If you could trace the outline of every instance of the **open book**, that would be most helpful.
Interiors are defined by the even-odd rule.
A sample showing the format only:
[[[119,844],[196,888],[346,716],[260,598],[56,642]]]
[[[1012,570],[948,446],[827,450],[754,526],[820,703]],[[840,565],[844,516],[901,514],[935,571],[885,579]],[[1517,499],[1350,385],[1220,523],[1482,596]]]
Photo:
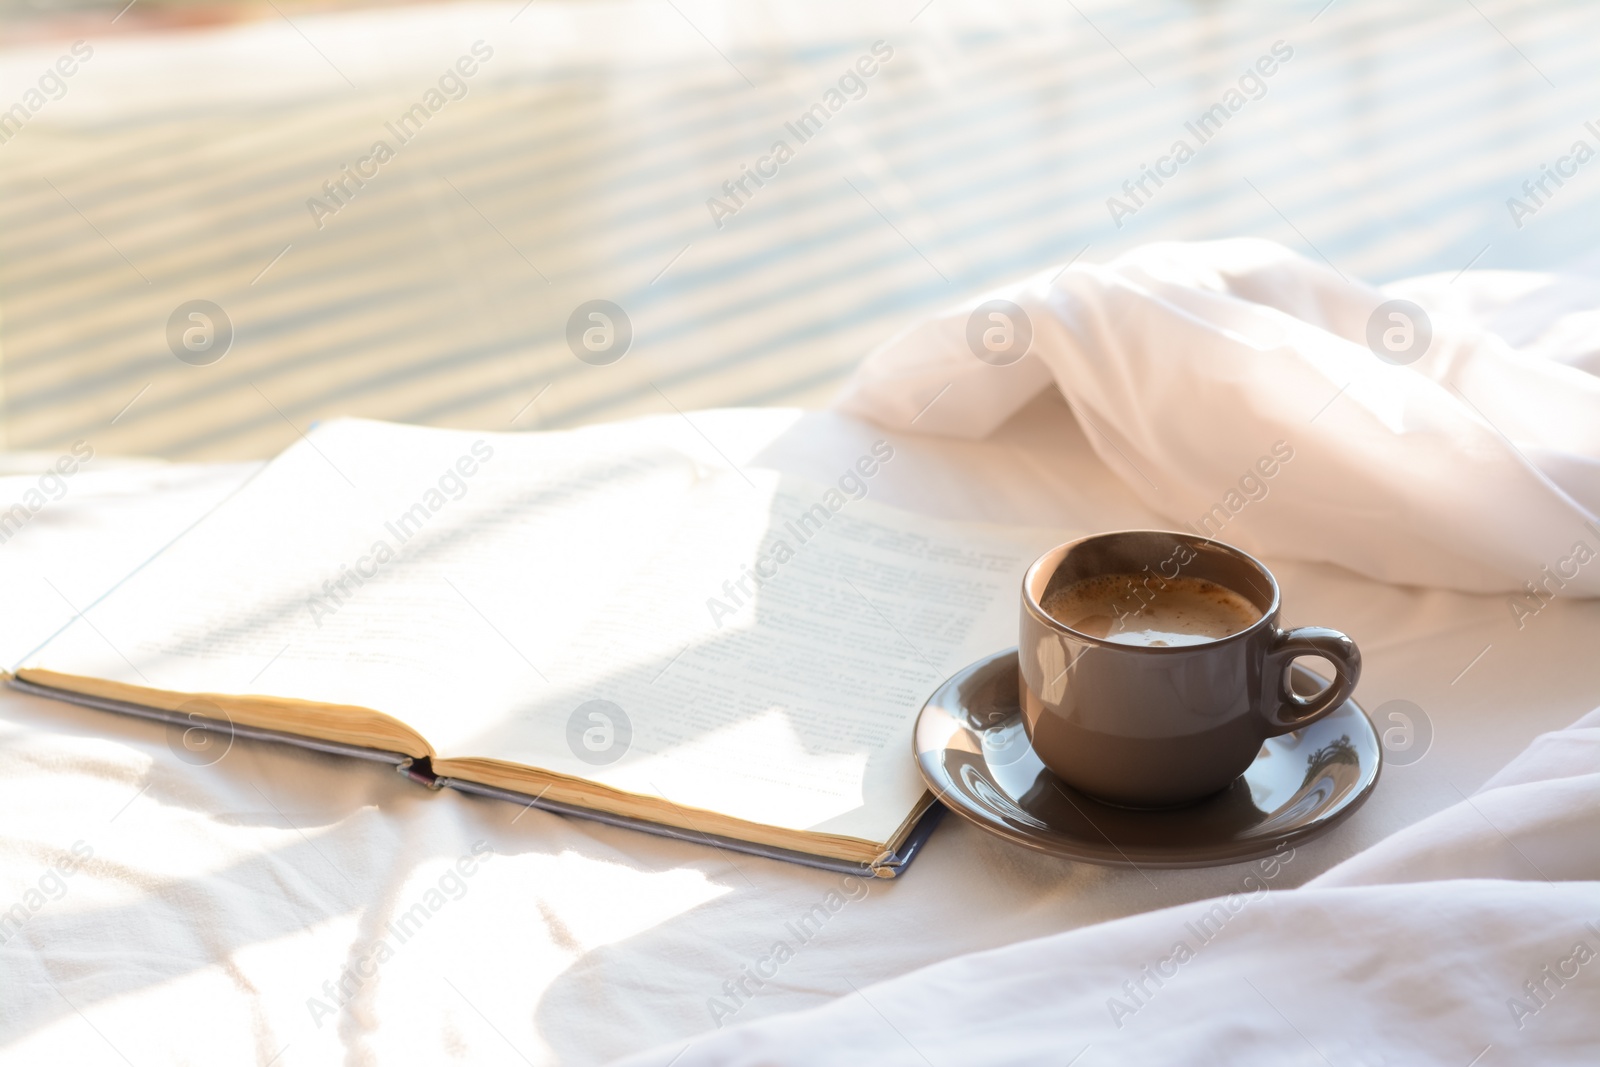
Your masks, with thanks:
[[[881,440],[826,485],[761,470],[703,466],[687,453],[600,433],[489,434],[341,420],[322,425],[267,466],[220,507],[86,609],[13,671],[22,686],[103,707],[388,759],[425,780],[776,855],[891,876],[905,861],[906,842],[931,802],[910,754],[911,725],[923,702],[950,672],[1015,641],[1019,579],[1029,562],[1064,533],[940,521],[876,504],[870,488],[894,448]]]

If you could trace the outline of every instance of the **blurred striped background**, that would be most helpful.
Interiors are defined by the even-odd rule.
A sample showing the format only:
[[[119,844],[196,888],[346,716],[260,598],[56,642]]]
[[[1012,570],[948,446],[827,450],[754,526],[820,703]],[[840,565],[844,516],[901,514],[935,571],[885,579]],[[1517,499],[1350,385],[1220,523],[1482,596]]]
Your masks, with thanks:
[[[1567,149],[1600,114],[1593,57],[1600,7],[1574,2],[1086,3],[992,10],[951,4],[807,5],[803,12],[659,0],[635,4],[523,4],[519,1],[283,17],[223,29],[85,37],[95,54],[0,151],[0,442],[8,449],[55,450],[84,437],[99,451],[210,459],[271,455],[316,419],[342,414],[484,429],[541,429],[709,405],[823,404],[862,354],[915,319],[959,296],[1080,255],[1099,260],[1148,240],[1264,235],[1377,282],[1434,270],[1567,268],[1591,255],[1600,232],[1600,162],[1588,164],[1518,229],[1505,202]],[[1294,51],[1251,102],[1134,216],[1116,227],[1105,204],[1279,40]],[[569,314],[588,299],[611,299],[631,317],[635,340],[622,361],[598,367],[576,360],[565,339]],[[208,367],[181,363],[167,347],[168,316],[194,298],[215,301],[235,326],[231,351]],[[880,39],[894,54],[814,140],[801,145],[785,128]],[[480,39],[495,53],[406,146],[384,129]],[[399,150],[320,230],[305,202],[381,137]],[[781,137],[796,156],[719,229],[705,203]],[[0,53],[0,108],[15,102],[67,45],[38,41]]]

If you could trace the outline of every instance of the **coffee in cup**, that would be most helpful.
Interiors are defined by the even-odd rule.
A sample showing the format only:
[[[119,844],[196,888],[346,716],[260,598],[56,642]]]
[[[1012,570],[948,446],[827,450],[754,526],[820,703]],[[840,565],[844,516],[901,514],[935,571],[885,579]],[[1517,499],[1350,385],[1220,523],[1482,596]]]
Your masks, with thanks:
[[[1262,617],[1262,612],[1245,596],[1208,579],[1182,575],[1169,579],[1142,573],[1118,573],[1089,577],[1049,590],[1040,605],[1047,614],[1082,634],[1123,644],[1162,647],[1198,644],[1226,637],[1248,628]]]

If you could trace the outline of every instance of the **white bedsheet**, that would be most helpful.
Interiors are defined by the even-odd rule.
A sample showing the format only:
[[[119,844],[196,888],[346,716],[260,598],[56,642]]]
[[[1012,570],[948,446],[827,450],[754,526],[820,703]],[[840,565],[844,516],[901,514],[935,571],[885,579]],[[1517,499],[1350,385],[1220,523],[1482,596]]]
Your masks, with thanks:
[[[817,1008],[629,1059],[629,1065],[798,1064],[1134,1064],[1349,1065],[1594,1064],[1600,1051],[1600,708],[1567,730],[1547,735],[1473,796],[1292,892],[1270,892],[1272,878],[1297,859],[1292,852],[1250,866],[1229,895],[942,963]]]
[[[1517,618],[1532,617],[1550,595],[1600,596],[1600,332],[1595,328],[1593,279],[1507,272],[1469,272],[1400,281],[1381,290],[1266,240],[1242,239],[1145,245],[1107,263],[1054,266],[1019,284],[971,297],[905,331],[863,361],[840,399],[842,408],[892,426],[968,438],[982,437],[1053,380],[1088,430],[1097,453],[1144,502],[1176,525],[1278,556],[1335,562],[1381,580],[1523,596]]]
[[[243,740],[212,766],[184,762],[159,726],[9,693],[0,696],[0,912],[23,904],[27,921],[0,946],[0,1060],[10,1063],[375,1063],[379,1062],[594,1063],[716,1030],[711,1004],[800,914],[846,884],[837,876],[452,794],[431,794],[379,767]],[[1387,768],[1369,804],[1331,834],[1300,848],[1270,884],[1297,887],[1397,830],[1460,802],[1538,734],[1568,725],[1593,706],[1600,689],[1600,604],[1559,598],[1518,631],[1501,598],[1383,585],[1332,566],[1268,558],[1283,583],[1289,621],[1340,626],[1360,642],[1367,666],[1357,697],[1382,717],[1396,699],[1431,738],[1421,761]],[[1224,894],[1238,888],[1250,868],[1149,872],[1093,867],[1031,854],[948,819],[906,876],[849,901],[726,1025],[811,1007],[948,958]],[[0,649],[8,666],[249,474],[249,466],[112,469],[97,456],[0,551]],[[934,513],[1098,530],[1159,522],[1094,455],[1055,395],[1042,395],[988,441],[962,442],[892,433],[898,456],[872,484],[877,500]],[[882,430],[836,414],[759,410],[697,413],[621,424],[614,431],[697,450],[708,464],[728,460],[832,479]],[[364,963],[387,924],[433,891],[443,906],[383,963]],[[343,971],[359,964],[371,972],[335,1014],[316,1010]],[[1259,986],[1308,1033],[1310,1011],[1273,975]],[[50,874],[78,842],[93,855],[69,877]],[[20,496],[36,477],[0,479],[0,506]],[[1537,904],[1567,915],[1570,887]],[[1174,988],[1148,1018],[1183,1002]],[[450,874],[459,857],[469,857],[471,876]]]

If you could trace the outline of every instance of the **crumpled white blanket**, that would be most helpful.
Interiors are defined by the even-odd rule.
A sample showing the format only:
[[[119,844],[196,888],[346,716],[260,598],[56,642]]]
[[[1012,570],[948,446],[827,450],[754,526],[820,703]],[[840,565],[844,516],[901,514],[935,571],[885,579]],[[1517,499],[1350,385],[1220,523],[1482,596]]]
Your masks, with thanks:
[[[835,405],[897,429],[981,439],[1054,380],[1100,456],[1146,503],[1173,522],[1268,555],[1333,562],[1384,581],[1513,594],[1532,612],[1553,596],[1600,594],[1600,280],[1488,271],[1416,278],[1377,289],[1269,241],[1149,244],[1104,265],[1074,264],[968,300],[890,340],[863,363]]]
[[[1271,880],[1294,861],[1291,851],[1241,868],[1237,893],[950,960],[846,996],[823,1007],[728,1029],[623,1061],[629,1067],[704,1067],[736,1064],[1015,1065],[1260,1065],[1493,1067],[1498,1064],[1593,1065],[1600,1054],[1600,708],[1565,730],[1544,735],[1471,797],[1393,836],[1298,889],[1271,892]]]

